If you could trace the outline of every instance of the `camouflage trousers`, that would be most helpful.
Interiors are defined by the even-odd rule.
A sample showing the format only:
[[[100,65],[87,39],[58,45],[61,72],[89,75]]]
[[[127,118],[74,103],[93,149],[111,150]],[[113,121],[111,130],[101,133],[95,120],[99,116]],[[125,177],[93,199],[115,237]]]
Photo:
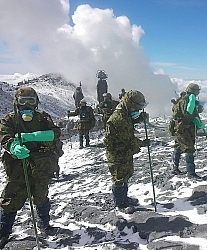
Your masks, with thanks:
[[[113,184],[116,185],[120,185],[124,183],[127,183],[130,178],[133,174],[134,170],[133,159],[133,155],[127,156],[127,154],[124,158],[116,159],[116,161],[113,161],[113,157],[108,153],[107,152],[108,164],[109,170],[111,174]]]
[[[195,127],[193,124],[192,126],[187,128],[183,128],[181,132],[179,131],[175,131],[175,142],[174,147],[175,151],[185,153],[194,153],[195,151]]]
[[[3,199],[1,203],[1,207],[8,213],[14,212],[22,208],[24,204],[28,197],[26,185],[25,180],[23,179],[14,180],[8,179],[6,183],[6,185],[3,191],[1,196]],[[48,192],[48,185],[50,181],[48,178],[33,179],[30,175],[29,180],[29,181],[31,193],[32,198],[35,205],[40,206],[49,198],[47,198]]]
[[[3,156],[3,162],[5,170],[7,175],[6,184],[1,196],[3,199],[1,203],[1,207],[8,213],[14,212],[22,208],[25,202],[28,197],[27,188],[25,180],[24,172],[22,162],[23,161],[15,159],[7,164]],[[40,206],[45,203],[48,198],[48,186],[51,180],[51,175],[46,171],[49,166],[50,162],[46,157],[45,159],[41,159],[41,165],[36,166],[33,160],[29,161],[26,160],[27,166],[26,165],[27,170],[32,199],[35,205]]]

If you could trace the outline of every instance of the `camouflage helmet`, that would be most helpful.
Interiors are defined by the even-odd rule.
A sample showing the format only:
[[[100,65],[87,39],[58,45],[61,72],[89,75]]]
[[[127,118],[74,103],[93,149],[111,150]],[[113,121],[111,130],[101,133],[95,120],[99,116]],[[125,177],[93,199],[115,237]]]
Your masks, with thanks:
[[[197,84],[191,83],[187,86],[186,91],[186,92],[191,93],[197,95],[198,95],[200,91],[200,88]]]
[[[36,97],[36,106],[38,105],[39,101],[39,99],[36,91],[31,87],[20,87],[16,92],[14,99],[16,102],[18,99],[18,97]]]
[[[86,99],[83,98],[80,102],[80,104],[83,103],[87,104],[85,103],[87,103]]]
[[[140,110],[146,107],[148,103],[146,101],[144,95],[140,92],[136,90],[130,90],[130,91],[126,93],[122,99],[126,104],[129,108],[130,107]]]
[[[109,93],[104,93],[103,95],[104,99],[106,97],[111,99],[112,97],[113,96]]]

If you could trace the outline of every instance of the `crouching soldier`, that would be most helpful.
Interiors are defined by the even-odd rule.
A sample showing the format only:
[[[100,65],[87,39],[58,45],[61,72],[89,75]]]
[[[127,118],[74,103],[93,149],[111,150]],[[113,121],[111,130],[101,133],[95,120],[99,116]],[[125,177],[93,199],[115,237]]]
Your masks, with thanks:
[[[2,157],[2,161],[4,166],[7,177],[6,184],[1,196],[2,200],[0,206],[0,229],[1,245],[2,247],[11,234],[17,211],[21,209],[28,197],[27,188],[30,185],[31,194],[33,202],[36,206],[37,213],[39,216],[38,226],[46,233],[52,230],[52,228],[49,223],[50,221],[50,202],[48,196],[48,186],[57,169],[58,157],[63,154],[63,151],[56,148],[57,144],[63,145],[59,144],[60,128],[54,124],[49,114],[43,111],[39,111],[37,110],[39,99],[35,90],[30,87],[20,87],[17,91],[14,98],[15,112],[11,112],[1,119],[0,126],[0,142],[5,151]],[[25,163],[27,168],[29,183],[25,182],[23,163]]]
[[[78,126],[77,129],[78,129],[80,146],[79,148],[82,149],[83,147],[83,136],[85,136],[86,143],[85,146],[89,148],[90,144],[89,132],[95,125],[95,119],[92,107],[86,105],[86,103],[85,99],[82,99],[80,102],[80,106],[77,108],[72,112],[68,111],[68,118],[71,116],[79,116]]]

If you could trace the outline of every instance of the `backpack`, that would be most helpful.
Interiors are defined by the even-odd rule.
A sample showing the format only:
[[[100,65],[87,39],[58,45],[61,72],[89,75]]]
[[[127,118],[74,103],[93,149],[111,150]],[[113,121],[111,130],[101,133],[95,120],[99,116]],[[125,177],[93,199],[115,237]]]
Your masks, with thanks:
[[[188,103],[189,98],[189,94],[187,94],[183,97],[178,99],[174,104],[172,108],[173,114],[168,126],[168,131],[171,136],[173,136],[175,132],[175,130],[178,132],[182,132],[183,128],[186,127],[184,128],[190,127],[193,122],[195,117],[198,116],[197,109],[194,109],[193,113],[191,114],[186,111]],[[175,128],[176,125],[176,130]]]
[[[184,120],[185,118],[184,112],[182,112],[186,109],[181,108],[186,105],[183,103],[185,100],[185,103],[188,97],[184,97],[182,98],[178,98],[174,103],[173,101],[173,105],[172,110],[173,114],[169,122],[168,127],[168,132],[170,136],[174,136],[175,134],[175,122],[176,124],[175,120]]]

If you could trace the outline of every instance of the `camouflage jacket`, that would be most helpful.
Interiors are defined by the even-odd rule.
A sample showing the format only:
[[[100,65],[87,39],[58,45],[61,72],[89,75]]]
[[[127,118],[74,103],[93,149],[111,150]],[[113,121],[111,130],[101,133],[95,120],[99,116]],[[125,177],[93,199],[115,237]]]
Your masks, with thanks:
[[[90,106],[81,106],[77,108],[76,107],[75,111],[68,113],[68,117],[72,116],[76,116],[78,115],[80,119],[79,121],[80,127],[84,127],[82,128],[91,130],[95,125],[95,119],[94,115],[93,110]]]
[[[80,100],[84,98],[84,96],[81,90],[75,90],[75,92],[73,94],[73,99],[78,102],[80,102]]]
[[[191,114],[186,111],[189,100],[189,93],[182,98],[175,104],[174,104],[172,108],[173,114],[173,119],[176,120],[182,120],[185,124],[189,124],[193,123],[193,121],[195,117],[199,117],[199,115],[196,106],[195,108],[192,114]]]
[[[114,100],[109,100],[111,101],[103,101],[99,104],[99,108],[103,110],[104,115],[108,117],[112,114],[119,102]]]
[[[108,120],[106,124],[106,135],[104,139],[104,145],[106,150],[108,154],[113,155],[116,159],[116,155],[119,158],[125,158],[125,154],[132,155],[140,151],[140,147],[142,147],[142,140],[138,139],[134,134],[134,128],[132,120],[125,106],[124,106],[120,103],[115,110]]]
[[[23,121],[21,117],[21,115],[19,115],[19,125],[16,124],[16,121],[14,112],[11,112],[1,119],[0,124],[0,141],[3,148],[8,152],[9,152],[10,145],[15,139],[15,134],[19,132],[32,132],[39,131],[50,130],[50,129],[54,131],[55,139],[51,142],[25,142],[26,147],[30,150],[30,154],[38,152],[51,152],[52,155],[57,154],[57,158],[63,154],[63,152],[56,152],[62,149],[56,147],[62,147],[62,143],[59,139],[61,132],[60,128],[55,125],[52,120],[49,114],[43,111],[35,111],[33,117],[32,121],[28,122]]]

